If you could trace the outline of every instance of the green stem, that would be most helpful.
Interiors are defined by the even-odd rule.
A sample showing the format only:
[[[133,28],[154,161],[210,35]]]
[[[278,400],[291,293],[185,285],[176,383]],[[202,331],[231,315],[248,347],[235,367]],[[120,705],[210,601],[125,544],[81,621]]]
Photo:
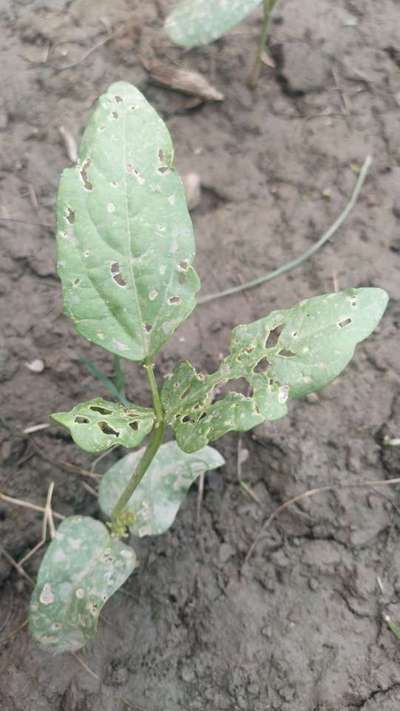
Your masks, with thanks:
[[[164,419],[164,415],[157,383],[155,379],[154,372],[154,364],[148,361],[146,361],[144,366],[146,370],[148,380],[152,395],[154,408],[156,416],[157,421],[161,423]]]
[[[277,1],[278,0],[264,0],[263,7],[264,5],[264,11],[263,20],[259,44],[256,55],[254,66],[249,79],[249,84],[250,88],[254,89],[258,82],[262,64],[262,56],[265,49],[268,37],[271,17],[272,11]]]
[[[156,416],[156,421],[152,431],[151,437],[142,458],[127,485],[114,507],[112,513],[112,520],[115,521],[120,517],[134,492],[146,473],[164,438],[165,426],[164,415],[160,395],[154,373],[154,364],[146,360],[144,367],[145,367],[149,384],[152,394],[154,409]]]
[[[112,518],[115,522],[123,512],[135,490],[143,478],[154,457],[163,441],[165,428],[165,422],[157,423],[153,429],[151,438],[139,463],[128,484],[115,505],[112,512]]]

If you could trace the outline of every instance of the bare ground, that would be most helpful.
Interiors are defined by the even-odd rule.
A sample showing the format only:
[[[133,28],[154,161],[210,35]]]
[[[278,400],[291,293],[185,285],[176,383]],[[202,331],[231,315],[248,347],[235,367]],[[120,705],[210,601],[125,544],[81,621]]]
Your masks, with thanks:
[[[200,520],[196,521],[197,492],[193,489],[169,534],[136,544],[142,567],[106,607],[96,642],[79,656],[50,657],[35,647],[23,626],[29,602],[30,585],[0,556],[0,706],[2,711],[116,711],[131,707],[148,711],[398,711],[400,700],[400,643],[383,622],[383,613],[400,622],[399,501],[395,489],[340,490],[341,484],[400,476],[400,449],[382,447],[383,436],[400,437],[399,284],[400,154],[400,7],[397,0],[318,0],[282,0],[272,28],[271,49],[277,69],[265,68],[256,94],[245,87],[259,28],[259,13],[210,48],[185,53],[170,47],[160,28],[171,1],[106,0],[1,0],[0,216],[25,222],[1,221],[0,295],[1,491],[43,503],[51,479],[56,483],[54,506],[57,511],[96,514],[96,504],[80,477],[60,469],[60,460],[89,467],[90,462],[57,427],[35,435],[34,442],[52,463],[43,459],[19,433],[29,425],[46,422],[49,414],[102,391],[78,360],[83,353],[109,371],[110,359],[75,335],[64,316],[54,260],[54,201],[60,172],[69,162],[59,128],[63,125],[77,140],[95,99],[115,79],[135,82],[167,120],[176,144],[180,172],[199,172],[204,186],[201,204],[193,214],[204,294],[243,282],[284,262],[305,250],[337,216],[352,188],[355,172],[369,152],[374,156],[373,168],[356,210],[333,242],[300,269],[256,290],[200,307],[160,357],[160,375],[185,355],[199,367],[212,369],[226,350],[231,327],[314,294],[354,285],[385,286],[392,300],[380,328],[360,349],[344,375],[317,397],[292,405],[287,420],[263,426],[241,438],[241,448],[248,451],[242,474],[260,503],[246,497],[237,480],[237,436],[226,436],[219,445],[228,462],[222,473],[208,477]],[[142,59],[155,58],[202,71],[225,95],[225,102],[190,107],[187,98],[149,83]],[[1,546],[16,559],[40,538],[41,518],[25,509],[0,506]],[[309,488],[331,483],[339,490],[306,501],[277,518],[240,575],[245,555],[266,518],[284,500]],[[135,401],[147,402],[139,366],[129,365],[129,394]],[[44,361],[45,371],[35,375],[25,365],[38,357]],[[40,559],[36,556],[26,570],[34,577]],[[84,58],[111,31],[113,37]]]

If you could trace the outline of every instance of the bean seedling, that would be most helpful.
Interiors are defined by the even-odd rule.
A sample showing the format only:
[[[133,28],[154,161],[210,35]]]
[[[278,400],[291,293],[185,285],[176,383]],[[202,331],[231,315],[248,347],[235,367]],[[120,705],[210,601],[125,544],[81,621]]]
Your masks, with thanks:
[[[268,39],[269,29],[272,12],[278,0],[181,0],[167,19],[165,25],[165,29],[169,37],[174,43],[187,48],[202,46],[218,39],[224,34],[238,24],[254,9],[263,3],[263,20],[259,44],[253,69],[248,82],[253,89],[257,83],[262,63],[262,56]]]
[[[199,373],[189,362],[179,363],[159,390],[154,371],[156,355],[194,308],[200,282],[192,264],[195,252],[193,232],[182,185],[174,166],[174,149],[166,126],[141,93],[131,85],[119,81],[101,97],[84,133],[77,165],[64,171],[59,188],[57,214],[58,271],[63,287],[65,310],[82,336],[120,358],[143,363],[152,397],[152,407],[142,407],[125,399],[116,402],[98,397],[52,416],[53,421],[67,428],[76,444],[87,452],[98,453],[119,445],[133,450],[149,435],[146,448],[128,453],[108,470],[100,483],[99,504],[108,525],[87,516],[69,516],[60,523],[43,559],[30,606],[30,631],[39,644],[55,653],[77,650],[94,637],[100,612],[106,601],[126,580],[137,565],[134,550],[122,540],[130,534],[137,537],[162,534],[171,526],[187,491],[199,475],[221,466],[225,460],[209,444],[231,431],[244,432],[265,421],[278,419],[287,414],[289,400],[307,395],[334,380],[352,358],[356,344],[369,335],[380,320],[387,303],[387,294],[379,288],[358,288],[311,298],[288,310],[278,310],[250,324],[237,326],[232,333],[230,352],[212,374]],[[244,378],[250,388],[247,395],[235,391],[235,381]],[[172,429],[176,439],[164,443],[166,427]],[[229,382],[234,390],[222,394]]]

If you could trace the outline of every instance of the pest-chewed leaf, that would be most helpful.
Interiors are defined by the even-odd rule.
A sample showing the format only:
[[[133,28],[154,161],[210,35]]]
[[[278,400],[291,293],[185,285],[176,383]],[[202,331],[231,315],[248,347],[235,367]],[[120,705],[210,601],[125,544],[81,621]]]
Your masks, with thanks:
[[[67,428],[76,444],[82,449],[88,452],[95,453],[105,450],[115,445],[120,445],[130,448],[136,447],[151,430],[154,422],[154,410],[131,404],[127,408],[121,404],[105,400],[101,398],[97,398],[90,401],[79,404],[69,411],[51,414],[51,419]]]
[[[104,604],[125,581],[137,565],[133,549],[112,538],[103,524],[91,518],[75,516],[64,520],[59,527],[42,561],[31,601],[29,623],[31,633],[35,640],[50,651],[56,653],[77,651],[95,636],[99,615]]]
[[[134,515],[134,521],[129,527],[133,535],[140,536],[162,534],[172,525],[179,508],[188,490],[197,477],[208,470],[218,468],[224,464],[224,458],[213,447],[205,447],[194,454],[187,454],[180,449],[174,440],[161,446],[146,473],[128,503],[127,510]],[[142,450],[127,455],[111,467],[103,477],[100,485],[99,502],[101,508],[106,515],[110,517],[114,506],[129,480],[143,454]]]
[[[199,280],[192,266],[194,251],[193,231],[182,184],[174,166],[174,150],[168,130],[162,120],[140,92],[128,83],[120,82],[115,84],[100,98],[82,139],[79,164],[64,171],[59,188],[57,214],[58,271],[63,285],[65,311],[72,319],[78,332],[88,339],[119,356],[133,360],[142,360],[155,354],[194,307]]]
[[[335,378],[345,367],[353,356],[355,346],[372,332],[380,320],[387,304],[388,296],[382,289],[360,288],[311,298],[288,310],[274,311],[268,316],[250,324],[236,327],[232,332],[231,353],[223,361],[218,371],[210,375],[198,374],[189,363],[182,363],[165,382],[162,398],[167,420],[175,431],[178,443],[184,451],[192,452],[232,430],[245,431],[264,421],[279,418],[287,414],[287,398],[298,398],[323,387]],[[229,382],[241,378],[246,379],[250,391],[248,395],[232,392],[215,401],[215,390]]]
[[[171,40],[177,44],[189,48],[206,44],[217,39],[244,19],[248,13],[258,6],[262,0],[182,0],[176,7],[166,20],[165,29]]]

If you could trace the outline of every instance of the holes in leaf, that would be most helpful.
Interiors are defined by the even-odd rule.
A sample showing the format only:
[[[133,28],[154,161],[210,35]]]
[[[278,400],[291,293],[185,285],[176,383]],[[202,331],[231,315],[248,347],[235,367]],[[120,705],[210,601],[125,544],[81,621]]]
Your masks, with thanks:
[[[112,262],[110,266],[113,281],[119,286],[122,287],[126,287],[127,283],[120,271],[120,266],[118,262]]]
[[[281,349],[283,350],[279,351],[279,356],[287,358],[295,357],[297,355],[294,352],[286,349]]]
[[[117,119],[119,118],[119,114],[115,111],[113,112],[112,113],[112,118],[116,120]]]
[[[119,432],[118,432],[111,427],[106,421],[98,421],[97,424],[104,434],[119,437]]]
[[[264,344],[266,349],[273,348],[277,345],[278,341],[283,329],[283,324],[281,324],[271,329],[266,339],[265,344]]]
[[[189,268],[190,264],[188,260],[184,259],[178,265],[178,270],[183,271],[187,271]]]
[[[88,175],[88,170],[91,164],[91,160],[89,159],[85,159],[81,166],[80,173],[81,178],[85,189],[89,191],[93,191],[93,185],[90,181]]]
[[[337,323],[339,324],[337,324],[339,328],[344,328],[352,323],[352,319],[349,317],[347,318],[342,320]]]
[[[103,415],[111,415],[112,413],[112,411],[108,409],[98,406],[92,406],[89,408],[93,411]]]
[[[214,395],[213,402],[216,402],[222,399],[227,395],[231,393],[238,394],[242,395],[247,397],[251,395],[252,390],[248,382],[245,378],[237,378],[230,381],[219,386],[215,391]]]
[[[114,98],[117,103],[121,103],[123,102],[123,98],[117,95],[115,95]]]
[[[132,430],[137,431],[138,431],[139,427],[139,425],[137,421],[133,421],[129,423],[129,426]]]
[[[170,172],[170,168],[167,166],[161,166],[158,168],[158,172],[162,174],[165,174]]]
[[[89,418],[82,416],[76,416],[74,420],[75,423],[80,424],[85,424],[90,422]]]
[[[352,307],[356,307],[357,305],[357,301],[356,297],[355,297],[351,299],[351,303],[350,301]]]
[[[81,282],[80,278],[75,278],[72,283],[74,287],[80,286],[79,285]]]
[[[271,365],[270,361],[265,357],[264,356],[257,364],[253,369],[254,374],[255,373],[265,373]]]
[[[168,304],[171,305],[179,305],[181,302],[181,298],[178,296],[172,296],[168,298]]]
[[[66,219],[69,224],[74,224],[75,222],[75,213],[72,209],[68,207],[66,210]]]
[[[149,334],[150,333],[152,329],[152,325],[147,323],[146,324],[145,322],[144,327],[145,332]]]

